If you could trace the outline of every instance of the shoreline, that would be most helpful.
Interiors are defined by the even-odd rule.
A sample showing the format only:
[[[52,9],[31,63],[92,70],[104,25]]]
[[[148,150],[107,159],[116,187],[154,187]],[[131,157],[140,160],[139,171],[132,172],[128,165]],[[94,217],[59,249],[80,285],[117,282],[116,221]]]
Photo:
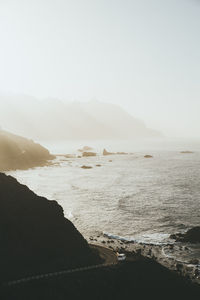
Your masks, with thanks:
[[[173,257],[167,256],[164,251],[166,246],[170,248],[173,247],[171,244],[165,245],[158,245],[142,243],[135,242],[123,241],[116,239],[103,235],[99,235],[97,236],[90,236],[87,240],[90,244],[108,248],[116,253],[117,252],[126,254],[127,260],[128,262],[138,260],[142,258],[151,260],[158,263],[166,268],[170,271],[174,272],[184,278],[188,280],[192,283],[200,285],[200,265],[196,263],[192,263],[188,264],[181,261]],[[179,247],[182,248],[181,244]]]
[[[138,252],[127,257],[126,261],[108,264],[104,264],[87,268],[81,267],[75,272],[66,271],[46,274],[46,276],[40,277],[36,280],[20,282],[20,284],[5,286],[0,290],[1,294],[5,300],[16,299],[31,299],[29,300],[42,299],[54,300],[56,299],[63,300],[68,298],[73,299],[129,299],[135,295],[141,299],[146,299],[146,295],[154,298],[157,293],[162,297],[163,293],[179,297],[187,295],[192,299],[200,294],[200,286],[189,281],[185,278],[161,265],[155,261],[144,256],[139,250]],[[111,249],[101,245],[90,244],[104,254],[108,252],[113,255]]]

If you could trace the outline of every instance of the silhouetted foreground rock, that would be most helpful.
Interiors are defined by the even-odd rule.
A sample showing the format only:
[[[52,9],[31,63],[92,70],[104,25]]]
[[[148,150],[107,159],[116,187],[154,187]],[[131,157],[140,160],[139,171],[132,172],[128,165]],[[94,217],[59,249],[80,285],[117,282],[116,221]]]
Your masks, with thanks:
[[[64,217],[62,208],[54,201],[50,201],[45,198],[36,195],[25,186],[18,183],[13,177],[0,173],[0,281],[6,281],[10,279],[15,279],[29,275],[45,273],[84,266],[98,264],[100,260],[96,253],[92,252],[86,241],[76,229],[72,223]],[[153,299],[157,293],[160,299],[164,293],[177,298],[187,295],[188,299],[198,299],[200,291],[198,286],[192,284],[181,277],[162,266],[152,260],[146,259],[142,257],[138,257],[134,262],[127,262],[107,267],[85,271],[81,271],[60,276],[50,277],[14,286],[8,286],[0,285],[0,299],[7,300],[21,300],[26,299],[33,300],[37,299],[48,300],[83,299]]]
[[[90,248],[87,242],[69,220],[64,218],[63,209],[56,201],[50,201],[43,197],[40,197],[35,194],[24,185],[19,184],[13,177],[0,173],[0,267],[0,281],[5,281],[10,279],[14,279],[34,274],[56,270],[61,270],[65,268],[71,268],[93,264],[98,262],[99,258]]]
[[[24,299],[33,300],[39,299],[44,300],[58,300],[75,299],[112,300],[153,299],[164,299],[167,294],[168,298],[165,299],[198,299],[199,293],[200,291],[198,287],[189,283],[182,278],[163,267],[155,262],[150,260],[138,259],[136,262],[124,263],[111,267],[92,270],[84,272],[70,274],[65,276],[48,279],[38,282],[34,282],[5,290],[3,300],[20,300]]]
[[[33,142],[33,141],[16,135],[0,130],[0,171],[5,171],[19,169],[25,169],[33,167],[46,165],[48,161],[54,158],[54,156],[50,154],[48,150],[39,144]]]
[[[188,230],[187,232],[182,234],[182,233],[173,234],[169,237],[176,240],[177,241],[185,242],[196,243],[200,243],[200,226],[195,226],[197,227],[194,227]]]

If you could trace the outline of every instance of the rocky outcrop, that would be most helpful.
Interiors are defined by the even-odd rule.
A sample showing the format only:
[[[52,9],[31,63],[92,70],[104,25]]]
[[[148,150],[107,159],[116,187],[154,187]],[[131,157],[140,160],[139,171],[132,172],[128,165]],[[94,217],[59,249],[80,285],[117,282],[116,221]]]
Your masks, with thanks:
[[[76,155],[74,154],[65,154],[64,157],[67,158],[76,158]]]
[[[128,153],[124,152],[118,152],[115,154],[122,155],[128,155]]]
[[[89,146],[85,146],[81,149],[84,151],[89,151],[93,150],[93,148]]]
[[[85,157],[97,156],[96,155],[96,153],[94,152],[83,152],[82,156]]]
[[[80,167],[83,169],[91,169],[93,167],[84,165]]]
[[[200,243],[200,226],[195,226],[197,227],[194,227],[190,229],[185,233],[181,233],[173,234],[169,237],[172,239],[176,239],[174,240],[184,242],[196,243]]]
[[[109,155],[128,155],[128,153],[126,152],[109,152],[105,149],[103,149],[103,154],[104,156]]]
[[[186,150],[187,151],[182,151],[179,153],[184,154],[190,154],[194,153],[194,152]]]
[[[103,149],[103,154],[104,156],[108,155],[112,155],[116,153],[109,152],[105,149]]]
[[[80,152],[85,152],[93,150],[93,148],[89,146],[85,146],[82,148],[77,150]]]
[[[5,171],[19,169],[25,169],[38,166],[43,166],[49,163],[47,162],[55,157],[50,154],[48,150],[39,144],[35,143],[31,140],[9,133],[5,131],[0,130],[0,171]]]
[[[38,274],[45,272],[88,265],[96,263],[100,260],[96,254],[92,252],[87,242],[70,221],[64,217],[63,210],[61,206],[55,201],[50,201],[43,197],[39,197],[25,186],[18,183],[13,177],[0,173],[0,266],[0,281],[5,281],[10,279],[17,278],[33,274]]]

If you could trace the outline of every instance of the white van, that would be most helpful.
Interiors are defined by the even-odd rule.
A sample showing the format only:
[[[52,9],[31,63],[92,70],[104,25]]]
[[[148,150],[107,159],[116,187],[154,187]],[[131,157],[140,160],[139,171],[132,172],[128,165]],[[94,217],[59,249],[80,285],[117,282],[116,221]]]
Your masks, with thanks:
[[[126,259],[126,255],[122,253],[121,254],[117,253],[118,262],[119,261],[124,261]]]

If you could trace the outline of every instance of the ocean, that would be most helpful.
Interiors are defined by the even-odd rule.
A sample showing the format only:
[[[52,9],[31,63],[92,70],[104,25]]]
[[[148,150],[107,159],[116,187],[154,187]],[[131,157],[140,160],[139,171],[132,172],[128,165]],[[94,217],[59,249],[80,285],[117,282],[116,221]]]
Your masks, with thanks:
[[[173,242],[169,237],[172,233],[182,232],[200,224],[200,142],[188,141],[179,141],[163,139],[152,141],[92,141],[74,141],[51,143],[42,142],[52,153],[59,154],[54,161],[53,165],[25,170],[7,172],[39,195],[44,196],[51,200],[56,200],[63,208],[65,216],[71,220],[82,234],[87,237],[101,233],[117,238],[137,241],[145,243],[162,244]],[[86,145],[91,146],[98,155],[94,157],[77,158],[77,149]],[[111,152],[123,151],[129,153],[125,155],[116,154],[103,157],[102,152],[104,148]],[[192,257],[200,257],[200,247],[196,245],[192,248]],[[76,154],[76,157],[67,158],[63,154]],[[81,169],[83,165],[93,167],[89,169]],[[180,153],[188,149],[193,153]],[[153,156],[152,158],[144,158],[146,154]],[[189,259],[191,255],[187,254],[185,258]]]

